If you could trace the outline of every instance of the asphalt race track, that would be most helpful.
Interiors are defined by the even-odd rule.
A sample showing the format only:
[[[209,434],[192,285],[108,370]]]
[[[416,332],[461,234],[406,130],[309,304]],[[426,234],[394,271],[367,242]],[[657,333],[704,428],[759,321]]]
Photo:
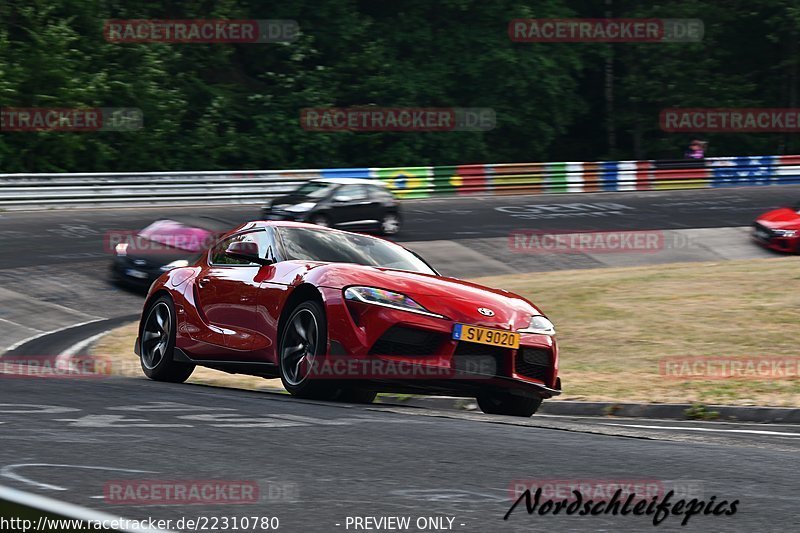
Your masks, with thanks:
[[[404,227],[397,240],[403,242],[476,238],[507,237],[510,231],[522,229],[591,231],[703,228],[749,226],[756,216],[771,208],[800,202],[800,185],[727,189],[705,189],[674,191],[511,196],[469,196],[407,201],[403,204]],[[103,237],[108,230],[139,230],[154,220],[182,213],[205,214],[238,223],[259,218],[259,206],[237,206],[65,210],[0,213],[0,242],[5,250],[13,250],[12,254],[4,254],[1,268],[36,265],[79,263],[108,257],[103,248]]]
[[[369,406],[301,401],[282,395],[188,385],[159,384],[140,378],[74,379],[18,378],[0,374],[0,484],[130,518],[279,517],[279,531],[355,531],[347,517],[401,516],[444,519],[442,524],[411,531],[640,531],[652,529],[652,516],[528,516],[522,504],[504,521],[512,502],[510,488],[514,482],[535,479],[657,483],[705,500],[740,500],[735,516],[694,516],[684,528],[678,516],[669,516],[657,529],[671,531],[788,531],[796,528],[796,465],[800,448],[800,429],[796,426],[541,416],[526,420],[473,413],[377,405]],[[142,297],[107,284],[108,256],[102,239],[109,230],[137,230],[153,220],[181,212],[204,213],[240,222],[258,216],[255,205],[218,208],[91,209],[0,213],[0,352],[11,347],[24,354],[60,353],[87,338],[133,318],[140,312]],[[398,241],[435,245],[447,241],[468,247],[487,239],[506,239],[512,230],[674,230],[747,226],[761,211],[800,200],[800,185],[764,188],[433,199],[405,202],[405,226]],[[259,488],[257,501],[234,505],[133,505],[104,498],[109,483],[143,480],[221,480],[252,483]],[[742,248],[758,257],[773,256],[748,243],[742,234]],[[443,270],[456,267],[456,257],[434,265]]]
[[[58,382],[39,383],[14,378],[3,383],[0,483],[130,518],[277,516],[284,531],[344,531],[347,516],[451,517],[454,531],[484,532],[497,531],[650,530],[652,516],[528,516],[522,505],[504,522],[503,517],[511,505],[511,483],[529,479],[653,481],[675,487],[676,493],[708,500],[739,500],[739,510],[733,517],[693,516],[687,531],[791,531],[796,510],[796,464],[800,433],[795,427],[625,420],[617,421],[538,416],[526,420],[469,413],[318,403],[291,399],[280,395],[216,389],[199,386],[158,384],[141,379],[113,379],[90,383]],[[255,483],[259,488],[257,502],[233,505],[131,505],[113,498],[106,484],[140,480],[222,480]],[[669,516],[658,530],[681,530],[679,517]]]

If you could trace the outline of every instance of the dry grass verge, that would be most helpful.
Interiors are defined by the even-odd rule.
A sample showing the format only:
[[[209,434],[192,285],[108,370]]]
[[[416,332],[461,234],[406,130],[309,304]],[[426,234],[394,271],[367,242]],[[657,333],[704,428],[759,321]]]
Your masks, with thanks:
[[[800,357],[800,258],[789,258],[677,264],[640,267],[551,272],[519,276],[503,276],[478,279],[479,283],[507,289],[527,297],[540,306],[556,324],[561,350],[561,374],[565,394],[559,399],[675,403],[692,402],[749,405],[800,406],[800,380],[796,378],[764,380],[738,379],[681,381],[662,377],[659,364],[664,357],[712,357],[751,358],[763,356]]]

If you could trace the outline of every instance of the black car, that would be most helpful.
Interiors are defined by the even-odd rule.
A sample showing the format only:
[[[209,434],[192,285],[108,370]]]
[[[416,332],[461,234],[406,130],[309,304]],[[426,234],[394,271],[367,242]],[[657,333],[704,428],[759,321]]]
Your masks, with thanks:
[[[112,281],[131,288],[147,290],[153,282],[165,271],[191,264],[223,234],[236,226],[235,222],[204,216],[187,216],[157,220],[141,230],[133,232],[121,231],[107,233],[107,249],[114,255],[111,270]]]
[[[262,219],[267,220],[284,220],[308,222],[328,227],[337,227],[350,230],[375,231],[385,235],[395,234],[400,230],[401,218],[399,203],[382,181],[354,178],[320,178],[308,181],[289,194],[274,199],[262,210]]]

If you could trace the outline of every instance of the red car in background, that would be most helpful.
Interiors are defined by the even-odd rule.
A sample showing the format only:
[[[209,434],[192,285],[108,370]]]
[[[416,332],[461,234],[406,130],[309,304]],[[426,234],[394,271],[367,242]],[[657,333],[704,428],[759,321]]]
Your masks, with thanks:
[[[793,207],[784,207],[767,212],[758,217],[754,223],[752,236],[756,242],[768,248],[782,252],[800,253],[800,204]]]
[[[441,276],[417,255],[396,244],[379,238],[296,222],[249,222],[228,233],[192,265],[170,269],[159,277],[149,291],[142,314],[136,348],[144,373],[153,380],[179,382],[186,380],[197,365],[233,372],[280,378],[290,394],[307,398],[371,403],[378,391],[475,396],[483,412],[530,417],[545,399],[561,393],[554,325],[532,303],[515,294]]]

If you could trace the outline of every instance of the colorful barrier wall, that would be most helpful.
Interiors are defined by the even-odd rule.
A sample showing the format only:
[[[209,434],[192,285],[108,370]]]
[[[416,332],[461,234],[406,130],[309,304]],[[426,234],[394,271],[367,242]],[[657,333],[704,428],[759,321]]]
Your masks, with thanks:
[[[322,176],[357,177],[383,180],[400,198],[422,198],[438,194],[519,194],[657,190],[757,186],[777,184],[800,184],[800,155],[779,156],[751,156],[710,158],[702,160],[668,160],[526,163],[390,168],[330,169],[320,171]]]
[[[225,203],[259,203],[292,190],[306,180],[321,177],[350,177],[382,180],[400,199],[426,198],[435,195],[457,195],[480,194],[505,195],[739,187],[784,184],[800,184],[800,155],[752,156],[711,158],[703,160],[667,160],[482,164],[380,168],[333,168],[329,169],[110,173],[0,174],[0,207],[48,208],[52,206],[101,205],[163,205]]]

